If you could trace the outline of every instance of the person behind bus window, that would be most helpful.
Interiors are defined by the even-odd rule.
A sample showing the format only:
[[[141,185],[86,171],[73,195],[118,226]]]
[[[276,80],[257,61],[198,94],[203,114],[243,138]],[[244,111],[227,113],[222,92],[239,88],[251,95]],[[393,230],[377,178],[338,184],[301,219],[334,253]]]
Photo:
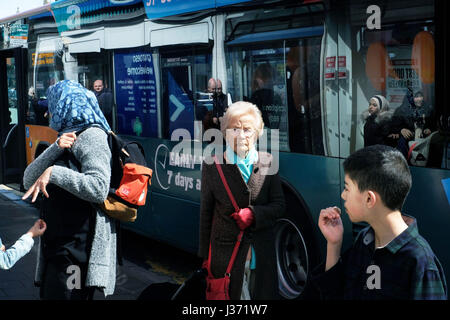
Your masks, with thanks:
[[[234,197],[240,210],[236,212],[229,198],[214,162],[210,159],[203,162],[202,171],[202,178],[199,238],[199,255],[204,261],[203,266],[206,267],[211,243],[211,271],[214,277],[219,278],[223,277],[240,231],[245,230],[243,238],[231,273],[230,296],[231,300],[248,299],[276,299],[278,290],[277,266],[275,248],[274,227],[277,219],[284,215],[285,203],[279,175],[277,174],[270,175],[266,173],[271,164],[272,155],[264,152],[256,152],[255,143],[262,134],[264,125],[259,109],[251,103],[239,101],[230,105],[221,122],[221,131],[226,141],[226,150],[223,157],[218,160]],[[248,275],[244,281],[249,284],[243,288],[244,272]]]
[[[35,124],[38,125],[44,126],[48,126],[49,122],[48,117],[48,103],[47,98],[43,97],[32,101],[35,115]]]
[[[425,102],[422,91],[418,91],[414,95],[412,99],[405,99],[401,106],[396,109],[393,115],[391,127],[391,136],[398,139],[398,148],[407,158],[408,150],[408,141],[415,140],[429,136],[434,129],[433,112],[432,107]]]
[[[116,276],[116,238],[115,223],[97,207],[91,204],[102,204],[108,195],[111,175],[111,154],[106,133],[110,128],[98,105],[97,99],[93,93],[74,81],[64,80],[48,88],[48,99],[50,127],[59,133],[58,139],[34,160],[24,171],[23,186],[28,190],[22,199],[32,196],[33,203],[41,191],[44,195],[41,208],[47,226],[47,230],[42,240],[40,251],[36,281],[41,284],[41,300],[84,300],[93,298],[94,289],[98,288],[104,292],[105,296],[113,294]],[[74,272],[75,266],[80,276],[80,288],[66,286],[67,282]]]
[[[112,126],[112,121],[113,101],[113,97],[110,89],[105,87],[102,80],[98,79],[94,81],[93,87],[95,95],[97,98],[100,108],[108,122],[109,125]]]
[[[27,124],[35,124],[36,122],[35,105],[37,104],[38,100],[36,96],[35,90],[34,87],[30,87],[28,91],[28,107],[26,115],[26,120]]]
[[[219,129],[220,127],[220,123],[225,112],[228,106],[228,97],[223,92],[222,87],[222,83],[220,79],[214,80],[216,79],[211,78],[208,83],[208,92],[213,93],[213,111],[212,113],[214,126]]]
[[[195,104],[195,120],[200,121],[201,125],[196,129],[200,131],[203,130],[205,131],[211,128],[214,128],[213,117],[213,105],[211,108],[211,100],[214,94],[216,85],[215,79],[211,78],[208,82],[206,90],[200,93],[200,98],[198,95]],[[208,104],[210,105],[208,108]]]
[[[314,270],[312,279],[324,299],[367,300],[447,300],[447,287],[444,272],[440,263],[429,244],[419,233],[416,219],[402,214],[402,207],[412,185],[411,175],[407,162],[401,153],[392,147],[381,145],[373,145],[357,151],[344,160],[345,187],[341,195],[346,212],[353,223],[366,222],[370,225],[359,232],[352,247],[341,255],[341,249],[344,231],[339,207],[332,207],[321,210],[318,225],[327,242],[326,261]]]
[[[278,129],[280,124],[281,118],[276,111],[271,111],[271,106],[277,106],[281,105],[281,98],[273,91],[273,71],[271,65],[268,63],[263,63],[257,67],[253,75],[252,88],[252,95],[250,101],[260,109],[265,126],[269,128]]]
[[[309,153],[305,145],[305,130],[307,130],[307,125],[305,121],[306,117],[305,113],[306,111],[304,105],[305,103],[301,93],[300,65],[299,60],[300,50],[299,46],[294,46],[289,48],[289,51],[286,58],[286,88],[288,109],[289,129],[289,144],[292,152],[305,152]]]
[[[387,100],[384,96],[380,95],[374,95],[369,101],[369,105],[367,110],[362,113],[361,117],[364,122],[363,132],[364,140],[364,147],[377,144],[389,144],[388,139],[389,132],[390,128],[390,121],[393,113],[389,109],[389,104]]]

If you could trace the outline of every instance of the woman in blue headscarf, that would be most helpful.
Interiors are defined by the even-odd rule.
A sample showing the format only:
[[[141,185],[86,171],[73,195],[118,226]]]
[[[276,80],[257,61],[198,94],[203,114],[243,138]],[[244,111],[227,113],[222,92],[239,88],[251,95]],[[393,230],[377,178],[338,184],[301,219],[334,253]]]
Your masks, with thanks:
[[[114,292],[116,269],[116,235],[114,223],[100,210],[95,208],[92,203],[100,204],[106,199],[109,189],[111,173],[111,154],[107,140],[107,133],[110,128],[98,105],[94,94],[74,81],[63,80],[48,88],[48,104],[50,119],[50,127],[59,132],[59,138],[28,166],[24,173],[23,184],[28,190],[23,199],[32,195],[33,203],[41,191],[44,195],[42,205],[42,212],[47,225],[47,231],[41,242],[36,273],[36,282],[41,284],[41,299],[53,299],[64,300],[81,299],[92,299],[95,288],[99,288],[106,296]],[[75,133],[84,129],[77,137]]]
[[[101,126],[105,131],[110,131],[111,129],[100,108],[95,94],[85,88],[80,84],[71,80],[62,80],[49,88],[47,97],[50,116],[50,127],[60,133],[77,131],[87,126],[95,124]]]

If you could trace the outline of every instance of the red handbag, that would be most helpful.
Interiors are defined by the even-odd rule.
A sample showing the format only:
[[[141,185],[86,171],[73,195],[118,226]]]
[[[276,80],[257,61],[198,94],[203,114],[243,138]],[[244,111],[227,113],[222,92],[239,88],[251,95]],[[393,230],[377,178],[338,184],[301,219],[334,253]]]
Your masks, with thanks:
[[[206,300],[230,300],[229,293],[229,287],[231,274],[231,270],[234,264],[243,235],[242,229],[239,234],[230,260],[225,274],[223,278],[214,278],[211,272],[211,243],[209,249],[209,254],[208,258],[207,267],[208,274],[206,278]],[[220,165],[217,161],[217,157],[214,157],[215,164],[230,199],[237,213],[240,210],[234,198],[228,185]]]

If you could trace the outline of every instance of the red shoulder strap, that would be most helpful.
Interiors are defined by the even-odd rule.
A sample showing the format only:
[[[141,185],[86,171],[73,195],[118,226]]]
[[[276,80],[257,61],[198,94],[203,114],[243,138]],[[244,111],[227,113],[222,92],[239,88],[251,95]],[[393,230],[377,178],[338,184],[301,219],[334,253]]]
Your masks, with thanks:
[[[216,157],[214,155],[214,161],[225,188],[230,199],[237,213],[238,210],[239,212],[239,208],[232,194],[224,175],[221,166],[218,162]],[[225,276],[230,276],[230,273],[237,255],[238,251],[243,235],[244,231],[242,230],[241,230],[238,236],[237,241],[233,250],[233,252],[228,265]],[[211,277],[212,275],[210,271],[211,255],[211,243],[209,248],[208,263],[208,272]]]
[[[225,177],[222,170],[221,165],[219,164],[217,159],[215,155],[214,157],[214,161],[220,176],[228,195],[237,213],[239,210],[239,208],[232,194]]]
[[[226,272],[225,276],[230,276],[231,270],[234,264],[240,245],[243,235],[244,232],[245,231],[241,230],[238,236],[238,238],[233,250]],[[212,278],[211,267],[210,269],[211,263],[211,244],[210,242],[209,250],[207,266],[208,273]]]

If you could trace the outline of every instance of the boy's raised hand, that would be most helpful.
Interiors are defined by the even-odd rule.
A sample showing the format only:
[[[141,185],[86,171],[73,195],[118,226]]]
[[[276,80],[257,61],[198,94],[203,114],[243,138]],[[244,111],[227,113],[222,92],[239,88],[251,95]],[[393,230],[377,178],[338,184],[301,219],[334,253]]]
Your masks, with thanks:
[[[321,210],[318,224],[321,231],[324,236],[329,244],[341,244],[343,239],[343,233],[344,231],[342,221],[340,217],[341,211],[338,207],[329,207]]]
[[[29,233],[31,237],[38,237],[42,235],[46,230],[47,226],[44,220],[40,219],[38,219],[33,226],[29,229],[28,233]]]

